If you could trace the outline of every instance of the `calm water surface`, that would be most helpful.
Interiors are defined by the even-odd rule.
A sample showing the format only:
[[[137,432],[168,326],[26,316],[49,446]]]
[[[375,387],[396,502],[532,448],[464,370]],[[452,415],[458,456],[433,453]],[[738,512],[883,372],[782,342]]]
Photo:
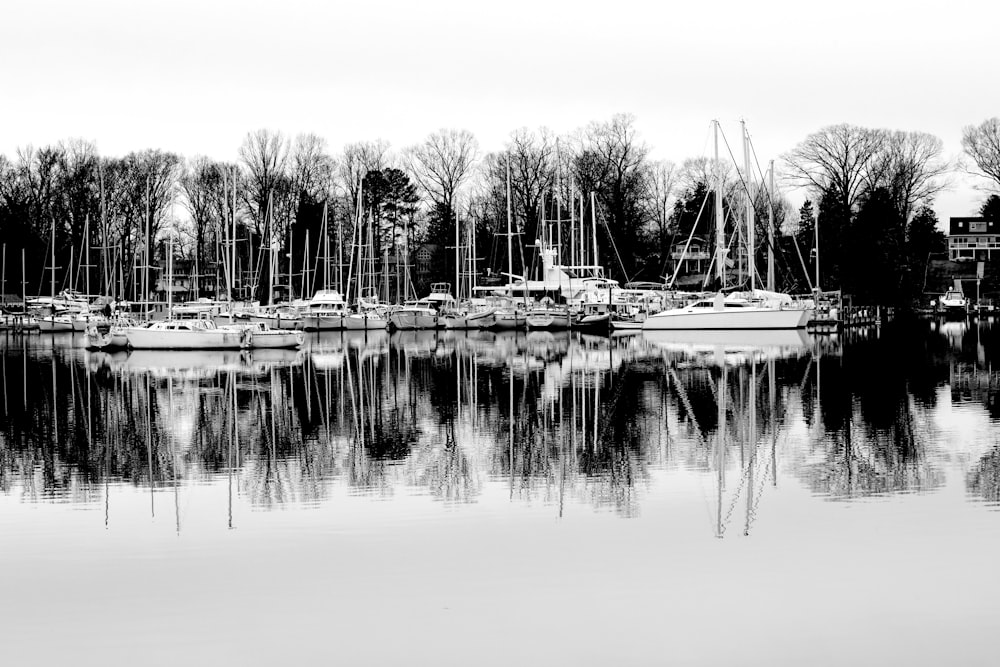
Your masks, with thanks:
[[[331,664],[960,664],[991,661],[999,626],[1000,478],[999,323],[911,322],[837,338],[780,332],[741,342],[713,336],[639,335],[608,339],[569,334],[414,333],[310,336],[303,351],[91,353],[79,348],[80,338],[46,335],[4,339],[0,447],[0,652],[4,664],[285,664],[308,660]]]

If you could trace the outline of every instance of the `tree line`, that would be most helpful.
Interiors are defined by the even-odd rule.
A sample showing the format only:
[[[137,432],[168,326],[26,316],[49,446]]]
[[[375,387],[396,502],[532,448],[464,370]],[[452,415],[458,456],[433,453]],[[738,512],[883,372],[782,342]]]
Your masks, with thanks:
[[[611,276],[627,281],[665,281],[673,268],[671,252],[693,235],[714,243],[714,190],[720,190],[727,238],[746,237],[742,210],[751,205],[757,227],[754,261],[760,273],[769,245],[776,255],[780,289],[803,292],[814,287],[845,290],[870,301],[900,302],[920,292],[928,258],[944,249],[931,204],[957,170],[975,172],[1000,189],[1000,118],[964,128],[962,161],[946,160],[940,139],[925,133],[882,130],[842,124],[815,131],[777,161],[777,184],[806,189],[809,199],[798,211],[769,184],[771,175],[755,161],[748,172],[723,159],[654,160],[631,115],[620,114],[559,137],[547,128],[514,130],[501,150],[484,154],[472,132],[446,128],[429,134],[422,142],[397,150],[381,139],[351,143],[336,153],[315,133],[288,137],[277,131],[259,130],[246,134],[233,163],[149,148],[119,157],[100,156],[95,143],[75,139],[39,148],[23,146],[11,157],[0,155],[0,238],[6,246],[6,292],[19,292],[22,248],[29,293],[46,293],[54,233],[58,288],[85,284],[125,299],[143,293],[142,270],[161,260],[166,247],[206,275],[223,270],[235,244],[238,270],[224,280],[240,298],[266,298],[270,257],[277,256],[276,272],[297,296],[308,296],[326,280],[343,282],[359,219],[370,221],[372,255],[397,258],[423,247],[433,257],[419,277],[411,269],[403,279],[421,291],[429,281],[453,278],[456,220],[464,231],[459,245],[476,245],[477,269],[506,270],[509,188],[515,274],[531,273],[537,265],[536,240],[550,235],[576,247],[561,260],[603,264]],[[592,257],[593,238],[578,238],[596,228],[598,257]],[[767,236],[768,219],[775,220],[774,236]],[[588,223],[569,228],[570,218]]]

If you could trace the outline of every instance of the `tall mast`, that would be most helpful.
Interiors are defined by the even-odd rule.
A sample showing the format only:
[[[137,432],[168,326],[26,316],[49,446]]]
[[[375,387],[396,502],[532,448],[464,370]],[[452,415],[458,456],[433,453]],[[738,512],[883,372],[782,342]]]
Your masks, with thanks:
[[[456,206],[454,213],[455,213],[455,274],[456,278],[455,285],[455,294],[456,302],[461,299],[460,267],[461,265],[460,230],[460,226],[457,208]]]
[[[556,143],[557,165],[557,184],[555,201],[557,210],[556,222],[557,226],[557,252],[554,258],[557,264],[562,264],[562,249],[561,232],[562,228],[561,219],[561,184],[562,166],[559,149],[559,142],[557,138]]]
[[[172,319],[172,299],[173,265],[173,236],[171,235],[168,239],[167,273],[167,282],[166,286],[168,303],[167,315],[167,319]]]
[[[714,123],[714,163],[713,167],[715,171],[715,197],[716,245],[716,276],[719,282],[720,289],[725,288],[725,258],[726,252],[724,220],[722,209],[722,176],[719,167],[718,136],[719,125],[717,119]]]
[[[54,307],[55,287],[55,238],[56,224],[53,216],[52,221],[52,242],[51,265],[50,282],[51,296],[53,299],[53,305]]]
[[[770,292],[775,290],[774,255],[774,163],[771,159],[769,166],[768,229],[767,284],[767,288]]]
[[[508,266],[508,284],[513,285],[512,236],[512,213],[511,190],[510,155],[508,152],[507,158],[506,181],[507,217],[507,244]]]
[[[232,268],[231,272],[232,282],[231,290],[232,288],[231,300],[235,293],[238,272],[237,259],[237,210],[236,206],[237,198],[237,175],[235,166],[233,170],[232,195],[232,246],[231,250],[232,254]]]
[[[591,225],[592,247],[592,264],[596,267],[599,263],[598,258],[597,239],[596,206],[596,201],[595,194],[592,190],[590,194],[591,212]]]
[[[569,246],[570,250],[569,257],[569,261],[570,265],[576,265],[580,263],[578,257],[576,257],[576,236],[574,216],[574,200],[573,183],[571,178],[569,195],[568,199],[569,207],[569,221],[570,241]]]
[[[323,277],[324,275],[323,289],[327,291],[330,287],[330,252],[328,222],[328,208],[326,200],[324,204],[322,230],[323,228],[324,258],[324,268]],[[340,288],[339,283],[337,288]]]
[[[755,237],[753,205],[750,186],[751,180],[749,150],[749,140],[745,122],[741,120],[741,126],[744,156],[744,184],[746,192],[746,206],[747,248],[748,262],[750,277],[750,288],[752,293],[756,288],[755,253]]]

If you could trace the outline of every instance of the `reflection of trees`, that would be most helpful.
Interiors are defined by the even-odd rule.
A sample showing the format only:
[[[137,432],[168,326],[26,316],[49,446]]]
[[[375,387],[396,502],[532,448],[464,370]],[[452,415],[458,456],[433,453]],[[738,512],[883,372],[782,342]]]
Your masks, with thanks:
[[[730,359],[725,375],[714,361],[645,348],[640,340],[580,338],[574,334],[521,336],[465,335],[442,332],[409,336],[324,339],[323,363],[307,354],[283,362],[214,364],[210,355],[201,368],[172,369],[169,352],[153,360],[164,368],[139,367],[128,355],[89,355],[78,349],[7,350],[3,371],[7,389],[0,438],[0,489],[33,500],[64,496],[85,502],[102,497],[101,487],[109,482],[158,487],[180,480],[208,480],[233,473],[241,493],[260,506],[323,501],[338,483],[359,493],[390,495],[405,486],[449,502],[474,502],[489,484],[507,486],[512,499],[550,503],[562,513],[571,501],[635,516],[654,465],[706,471],[742,469],[740,484],[760,488],[775,469],[761,449],[795,424],[805,423],[810,442],[794,455],[793,471],[814,492],[843,496],[934,488],[942,475],[928,462],[926,437],[917,426],[947,376],[952,348],[930,329],[887,329],[881,339],[874,336],[845,345],[842,355],[790,356],[756,364]],[[724,456],[719,458],[720,396],[726,400]]]
[[[987,502],[995,503],[1000,502],[1000,447],[994,447],[991,451],[982,457],[976,465],[967,475],[966,484],[968,491],[983,498]]]

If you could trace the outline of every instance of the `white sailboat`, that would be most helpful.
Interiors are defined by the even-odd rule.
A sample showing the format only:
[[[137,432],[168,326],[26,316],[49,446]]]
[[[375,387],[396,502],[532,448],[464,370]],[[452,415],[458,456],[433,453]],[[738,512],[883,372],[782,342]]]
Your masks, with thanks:
[[[752,204],[748,189],[746,207],[747,233],[746,240],[748,248],[750,289],[749,293],[716,294],[712,297],[700,299],[682,307],[664,310],[649,316],[643,323],[642,330],[699,330],[790,329],[805,328],[809,318],[809,311],[794,302],[790,296],[777,292],[756,289],[756,272],[754,264],[754,229]],[[725,284],[726,249],[721,187],[721,176],[717,176],[714,188],[715,203],[716,245],[715,267],[720,286]],[[718,121],[715,121],[715,160],[718,165]],[[745,127],[743,135],[745,162],[749,165],[749,157]]]

